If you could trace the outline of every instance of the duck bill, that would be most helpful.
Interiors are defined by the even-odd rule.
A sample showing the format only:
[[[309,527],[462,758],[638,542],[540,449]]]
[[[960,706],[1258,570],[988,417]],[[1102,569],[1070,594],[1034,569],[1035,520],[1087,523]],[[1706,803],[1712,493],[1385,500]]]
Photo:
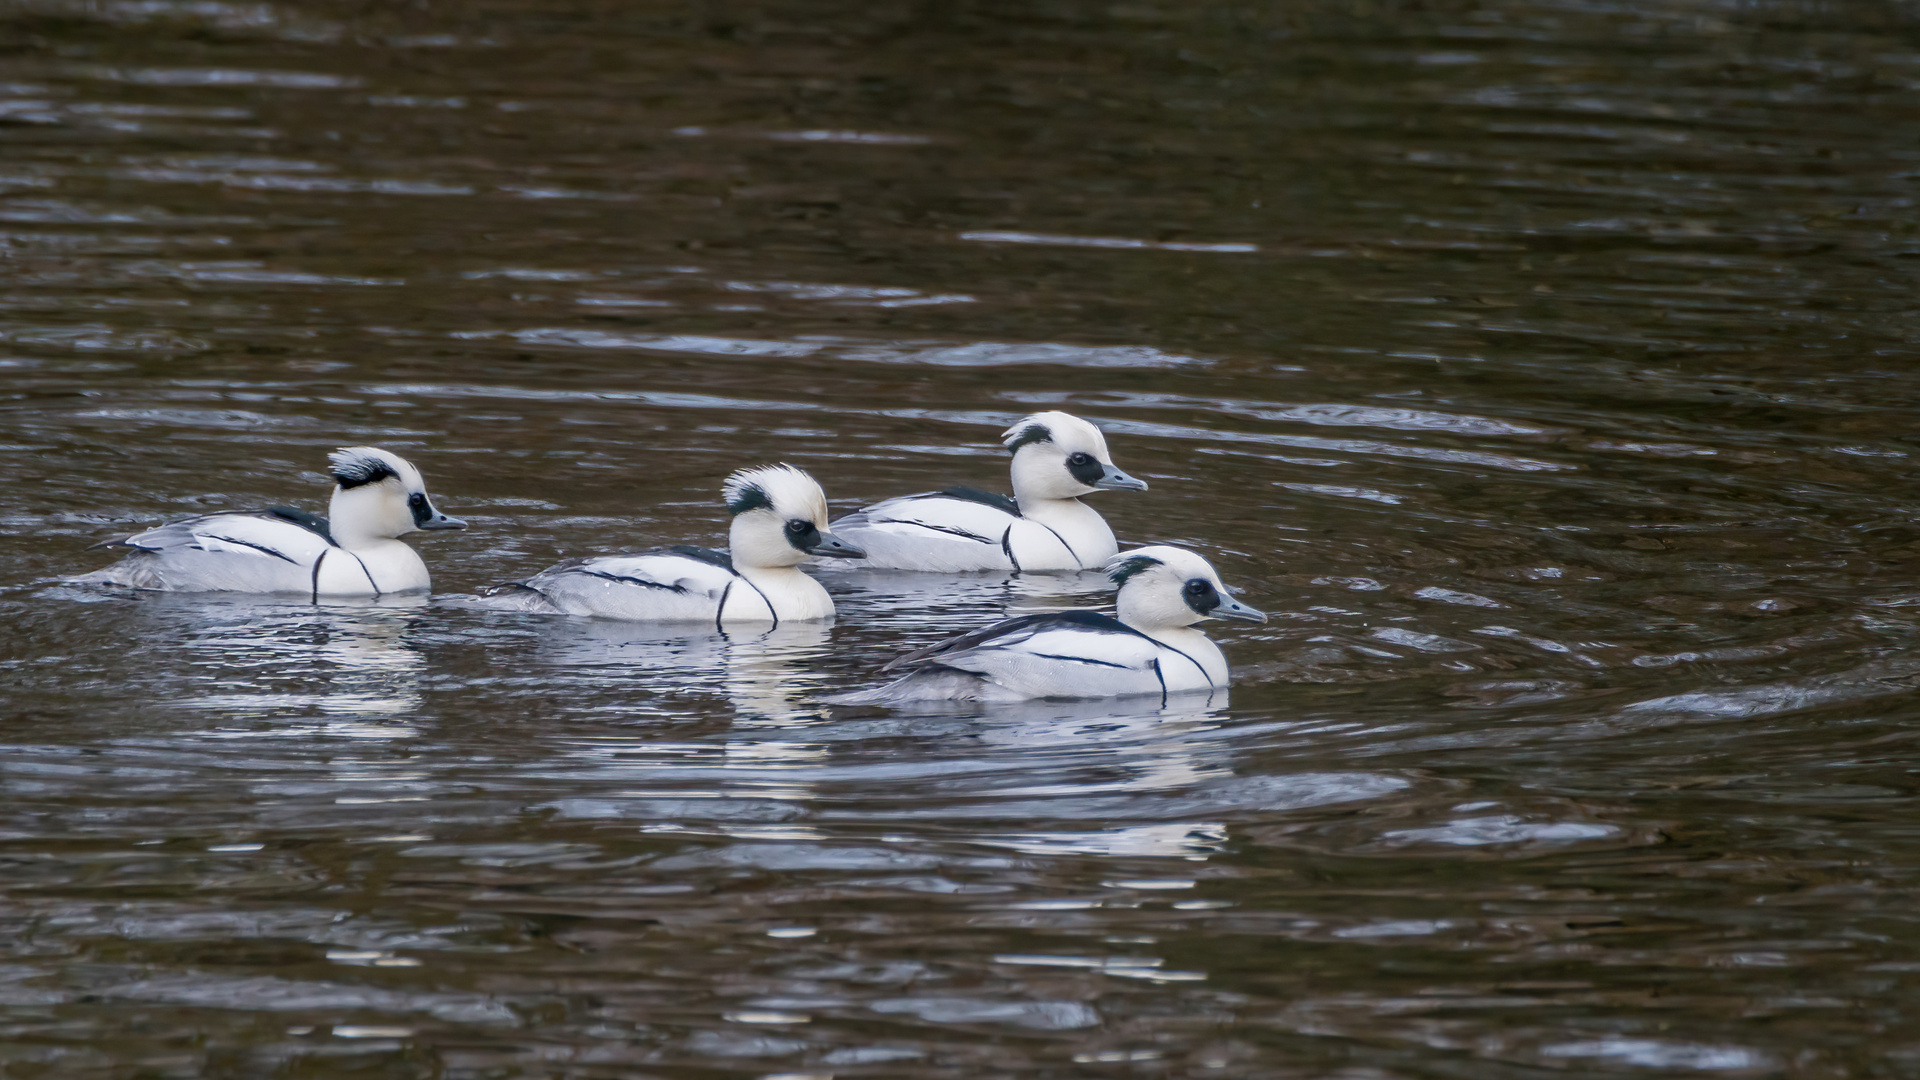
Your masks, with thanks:
[[[1147,483],[1131,476],[1111,465],[1103,465],[1103,475],[1091,485],[1097,489],[1141,491],[1148,489]]]
[[[827,532],[820,532],[817,542],[802,549],[808,554],[821,557],[857,559],[867,557],[867,552]]]
[[[429,504],[426,513],[422,514],[416,511],[415,526],[422,530],[465,530],[468,526],[464,520],[448,516]]]
[[[1263,624],[1268,619],[1265,613],[1230,598],[1223,598],[1222,602],[1209,613],[1215,617]]]

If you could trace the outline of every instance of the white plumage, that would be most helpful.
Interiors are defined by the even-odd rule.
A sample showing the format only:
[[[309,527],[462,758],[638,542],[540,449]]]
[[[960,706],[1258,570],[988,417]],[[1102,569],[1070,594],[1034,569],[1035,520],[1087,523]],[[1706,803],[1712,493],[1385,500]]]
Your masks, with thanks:
[[[725,481],[722,494],[732,514],[727,553],[686,545],[565,561],[522,581],[490,587],[481,593],[491,607],[652,622],[704,622],[715,626],[829,619],[835,608],[824,587],[797,568],[808,555],[859,559],[865,553],[827,531],[827,504],[819,484],[805,472],[784,464],[737,471]]]
[[[223,512],[174,522],[100,545],[132,548],[132,553],[115,565],[71,579],[74,583],[115,584],[151,590],[305,594],[315,601],[322,597],[362,597],[428,590],[431,579],[419,554],[396,538],[417,530],[463,529],[465,523],[437,511],[416,468],[398,455],[374,447],[349,447],[330,453],[330,471],[336,482],[327,518],[285,506],[259,511]]]
[[[1016,617],[896,658],[881,670],[907,672],[902,678],[879,688],[831,699],[835,705],[888,705],[919,701],[1011,701],[1038,698],[1095,698],[1177,693],[1228,686],[1228,667],[1219,647],[1192,625],[1214,617],[1264,622],[1262,613],[1233,599],[1208,561],[1191,551],[1163,545],[1130,550],[1111,559],[1106,571],[1119,587],[1116,618],[1086,609]]]
[[[1117,545],[1110,526],[1080,498],[1097,490],[1144,490],[1147,485],[1114,467],[1102,433],[1089,422],[1060,411],[1031,414],[1004,432],[1002,442],[1012,453],[1013,499],[962,487],[893,498],[862,509],[833,523],[834,531],[868,551],[868,566],[941,572],[994,570],[1045,571],[1097,569],[1115,554]]]

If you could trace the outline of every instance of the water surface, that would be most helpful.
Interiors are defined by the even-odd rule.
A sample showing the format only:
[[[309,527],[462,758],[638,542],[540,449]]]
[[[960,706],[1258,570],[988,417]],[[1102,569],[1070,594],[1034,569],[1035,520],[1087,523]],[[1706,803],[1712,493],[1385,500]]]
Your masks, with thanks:
[[[0,775],[0,1075],[28,1077],[1164,1077],[1905,1076],[1920,1070],[1916,778],[1915,273],[1920,27],[1898,6],[1802,2],[889,5],[488,3],[442,8],[153,0],[18,0],[0,7],[8,58],[0,85],[0,659],[8,692]],[[998,432],[1025,413],[1060,407],[1097,420],[1145,493],[1096,496],[1124,541],[1191,543],[1274,619],[1215,631],[1237,672],[1230,696],[899,714],[824,709],[894,654],[1006,614],[1105,602],[1097,578],[939,579],[830,569],[838,623],[724,636],[482,611],[462,597],[572,554],[725,537],[717,486],[732,468],[782,459],[816,472],[837,508],[957,482],[1004,489]],[[87,544],[222,506],[323,505],[325,451],[367,441],[407,454],[470,532],[421,538],[436,596],[367,604],[94,593],[56,583],[106,561]]]

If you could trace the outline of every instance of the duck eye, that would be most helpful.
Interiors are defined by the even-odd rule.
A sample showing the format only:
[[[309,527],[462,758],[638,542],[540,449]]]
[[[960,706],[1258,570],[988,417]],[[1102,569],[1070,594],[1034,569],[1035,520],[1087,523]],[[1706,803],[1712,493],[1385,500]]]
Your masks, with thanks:
[[[408,498],[409,507],[421,507],[426,505],[427,501],[426,497],[424,493],[415,492],[410,494]]]
[[[800,519],[792,519],[786,525],[786,530],[791,533],[797,536],[805,533],[812,527],[811,523]]]
[[[1090,455],[1083,452],[1075,452],[1068,457],[1068,464],[1074,466],[1083,466],[1089,464],[1093,460]]]
[[[1205,594],[1209,589],[1209,584],[1201,580],[1192,580],[1185,587],[1185,592],[1196,597]]]

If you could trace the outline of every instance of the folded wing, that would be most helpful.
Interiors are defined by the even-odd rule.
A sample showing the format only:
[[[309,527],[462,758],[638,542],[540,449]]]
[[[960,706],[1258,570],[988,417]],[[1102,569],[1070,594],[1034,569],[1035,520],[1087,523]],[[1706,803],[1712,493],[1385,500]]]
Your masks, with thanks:
[[[265,511],[220,513],[173,522],[101,545],[135,549],[120,563],[74,580],[111,583],[154,589],[304,593],[312,589],[314,564],[331,547],[324,518],[283,507]]]
[[[482,591],[494,607],[659,622],[714,622],[731,588],[752,589],[737,574],[724,554],[700,548],[680,547],[572,560],[560,563],[528,579]]]
[[[1110,617],[1092,611],[1070,611],[1013,618],[898,658],[882,670],[907,672],[903,678],[879,689],[840,698],[842,704],[883,704],[919,700],[1019,700],[1050,697],[1067,698],[1104,697],[1163,693],[1163,684],[1158,669],[1160,645]]]
[[[1014,568],[1006,548],[1008,529],[1020,518],[1013,500],[963,488],[896,497],[867,507],[832,523],[831,531],[868,552],[866,566],[944,572]]]

